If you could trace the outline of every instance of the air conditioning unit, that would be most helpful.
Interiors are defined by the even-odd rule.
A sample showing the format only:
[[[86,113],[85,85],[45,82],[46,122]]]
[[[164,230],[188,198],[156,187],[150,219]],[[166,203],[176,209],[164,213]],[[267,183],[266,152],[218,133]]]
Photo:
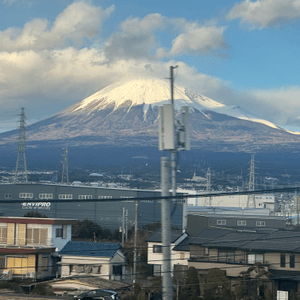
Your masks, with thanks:
[[[26,274],[26,278],[34,278],[34,272],[27,272]]]

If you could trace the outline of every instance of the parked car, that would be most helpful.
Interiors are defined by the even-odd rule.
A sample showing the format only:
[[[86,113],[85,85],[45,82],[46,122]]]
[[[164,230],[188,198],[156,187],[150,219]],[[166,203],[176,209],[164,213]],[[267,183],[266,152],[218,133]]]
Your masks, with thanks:
[[[74,296],[74,300],[120,300],[119,296],[118,296],[117,292],[109,290],[97,289],[93,290],[91,290],[87,292],[82,293],[78,295]]]

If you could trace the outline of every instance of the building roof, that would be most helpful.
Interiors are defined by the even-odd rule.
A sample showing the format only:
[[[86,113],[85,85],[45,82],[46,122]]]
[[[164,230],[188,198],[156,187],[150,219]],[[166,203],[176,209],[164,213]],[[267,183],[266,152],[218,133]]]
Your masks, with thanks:
[[[63,248],[59,253],[60,255],[81,256],[105,257],[113,257],[120,248],[122,246],[118,243],[105,243],[97,242],[99,243],[87,242],[73,241],[69,241]]]
[[[73,219],[55,218],[46,218],[26,217],[0,217],[0,222],[6,223],[10,223],[29,224],[40,224],[59,225],[66,225],[73,224],[78,220]]]
[[[262,231],[244,231],[221,229],[212,229],[208,228],[201,231],[197,236],[189,238],[189,245],[197,245],[212,248],[223,248],[240,249],[246,251],[260,251],[289,252],[300,253],[300,231],[281,230],[260,232]],[[174,250],[187,249],[186,240],[184,244],[180,243]]]
[[[160,229],[155,232],[154,233],[148,240],[148,242],[157,242],[161,243],[162,241],[162,234],[161,229]],[[171,243],[175,243],[184,233],[183,234],[182,230],[171,230],[171,238],[170,236]]]

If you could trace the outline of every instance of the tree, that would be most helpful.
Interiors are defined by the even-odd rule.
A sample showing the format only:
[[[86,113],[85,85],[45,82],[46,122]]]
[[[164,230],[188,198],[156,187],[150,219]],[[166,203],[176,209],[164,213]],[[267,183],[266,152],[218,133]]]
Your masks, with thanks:
[[[179,300],[184,300],[188,299],[191,300],[195,300],[199,299],[200,293],[200,288],[198,275],[197,271],[194,267],[190,267],[187,271],[185,284],[182,287],[179,291]]]
[[[43,218],[47,218],[47,217],[46,215],[42,215],[40,212],[36,211],[31,211],[27,212],[25,215],[24,213],[24,217],[28,217]]]
[[[240,275],[242,278],[240,287],[236,288],[235,294],[238,299],[245,299],[243,300],[252,299],[269,299],[271,291],[268,291],[266,285],[266,281],[268,281],[270,274],[266,271],[264,267],[261,263],[257,262],[252,266],[247,269],[247,271],[240,272]]]
[[[203,299],[205,300],[230,299],[232,298],[231,294],[231,290],[230,281],[225,275],[224,271],[221,270],[217,268],[213,268],[206,274],[205,279],[204,291],[204,295]]]
[[[102,239],[108,240],[112,239],[112,234],[110,230],[106,228],[102,229],[102,227],[96,223],[90,220],[86,219],[82,221],[78,221],[73,225],[72,230],[72,237],[75,238],[83,239],[94,240],[98,241]]]

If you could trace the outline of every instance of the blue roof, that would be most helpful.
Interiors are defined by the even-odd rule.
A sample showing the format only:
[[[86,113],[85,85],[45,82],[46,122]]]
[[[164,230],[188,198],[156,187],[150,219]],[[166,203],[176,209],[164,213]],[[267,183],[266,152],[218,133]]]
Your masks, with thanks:
[[[105,257],[113,257],[119,248],[121,247],[119,243],[104,243],[98,242],[100,243],[89,242],[73,241],[69,241],[63,248],[59,253],[61,255],[84,256]]]

